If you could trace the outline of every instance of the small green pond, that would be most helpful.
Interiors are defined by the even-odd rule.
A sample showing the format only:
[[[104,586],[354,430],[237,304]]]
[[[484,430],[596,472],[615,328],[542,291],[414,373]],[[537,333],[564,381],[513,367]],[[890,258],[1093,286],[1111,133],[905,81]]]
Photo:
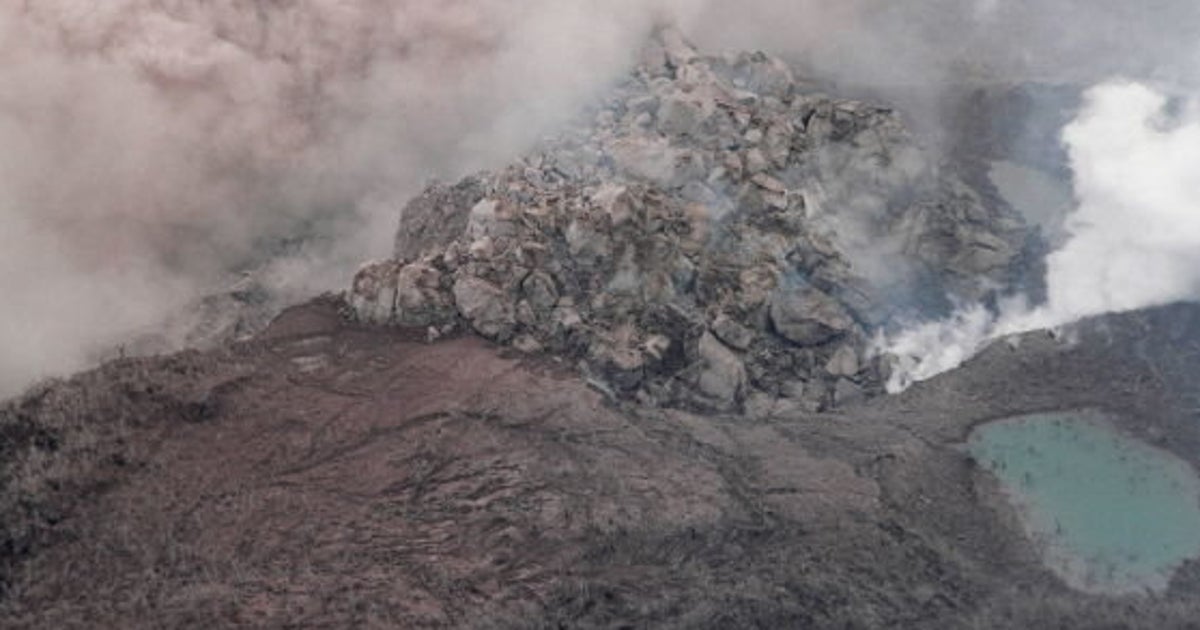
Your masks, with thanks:
[[[975,430],[969,440],[970,454],[1001,481],[1027,532],[1038,547],[1047,565],[1073,587],[1093,592],[1122,593],[1165,590],[1175,569],[1184,561],[1200,555],[1200,482],[1193,467],[1174,455],[1122,434],[1099,412],[1068,412],[1025,416],[988,423]]]

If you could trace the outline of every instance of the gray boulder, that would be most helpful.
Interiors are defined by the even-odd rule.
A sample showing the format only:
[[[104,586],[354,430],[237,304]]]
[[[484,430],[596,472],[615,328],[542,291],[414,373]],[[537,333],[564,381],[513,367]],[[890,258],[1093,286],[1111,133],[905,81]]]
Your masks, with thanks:
[[[513,306],[506,293],[502,289],[482,278],[468,276],[457,279],[453,287],[453,296],[459,312],[472,326],[477,332],[486,337],[503,341],[510,336],[516,322]]]
[[[770,316],[775,332],[799,346],[813,346],[820,345],[855,331],[856,323],[844,306],[832,297],[812,287],[802,287],[795,289],[778,291],[772,299],[770,307]]]
[[[429,264],[413,263],[399,269],[396,276],[396,291],[394,315],[394,322],[403,326],[427,326],[443,322],[453,316],[453,305],[449,297],[443,290],[441,273]]]
[[[393,260],[370,262],[362,266],[354,278],[352,285],[347,295],[347,300],[358,321],[375,325],[390,325],[395,323],[394,318],[397,288],[397,275],[403,263]]]
[[[697,383],[700,392],[727,407],[738,401],[744,390],[747,378],[744,364],[735,352],[725,346],[712,334],[706,333],[699,340],[698,352],[700,359],[700,367]]]

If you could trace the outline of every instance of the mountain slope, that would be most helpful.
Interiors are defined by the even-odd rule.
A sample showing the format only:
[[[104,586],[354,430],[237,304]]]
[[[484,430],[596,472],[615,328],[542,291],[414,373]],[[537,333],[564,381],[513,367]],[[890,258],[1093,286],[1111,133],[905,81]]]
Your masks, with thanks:
[[[426,345],[413,334],[345,324],[338,303],[326,300],[289,310],[255,341],[208,353],[119,362],[34,393],[4,410],[5,620],[14,627],[280,625],[404,627],[1009,627],[1018,623],[1097,627],[1186,627],[1200,610],[1194,565],[1182,570],[1163,599],[1109,599],[1073,593],[1042,568],[993,486],[958,447],[970,425],[997,416],[1054,408],[1101,407],[1122,413],[1134,435],[1159,435],[1195,463],[1200,431],[1184,401],[1197,390],[1185,381],[1198,358],[1172,341],[1197,329],[1200,312],[1182,307],[1094,323],[1074,346],[1032,335],[1014,349],[1002,343],[955,374],[831,415],[703,416],[613,404],[558,361],[527,359],[467,335]],[[1149,348],[1172,363],[1146,364],[1137,357]]]

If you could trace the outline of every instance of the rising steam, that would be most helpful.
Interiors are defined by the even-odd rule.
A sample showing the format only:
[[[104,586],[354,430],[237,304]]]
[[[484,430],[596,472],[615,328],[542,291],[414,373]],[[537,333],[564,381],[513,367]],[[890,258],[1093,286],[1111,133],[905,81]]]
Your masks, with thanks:
[[[1144,308],[1180,301],[1200,299],[1200,99],[1172,104],[1168,97],[1143,84],[1114,81],[1094,88],[1086,94],[1086,105],[1075,121],[1063,131],[1063,141],[1069,150],[1078,207],[1067,217],[1067,241],[1047,258],[1047,301],[1033,309],[1017,298],[993,312],[978,305],[966,306],[949,319],[915,326],[881,342],[883,348],[901,358],[901,364],[888,387],[894,391],[957,366],[995,338],[1029,330],[1058,327],[1089,316]]]

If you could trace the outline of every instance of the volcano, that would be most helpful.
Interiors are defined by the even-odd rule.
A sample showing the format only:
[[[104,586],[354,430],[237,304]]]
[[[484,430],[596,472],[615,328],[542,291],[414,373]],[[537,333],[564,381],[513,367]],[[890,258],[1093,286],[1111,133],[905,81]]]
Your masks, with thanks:
[[[1061,129],[1080,105],[1082,89],[1038,84],[964,85],[953,104],[958,136],[939,147],[895,107],[859,95],[852,99],[766,52],[705,54],[673,28],[659,28],[633,70],[561,131],[505,165],[428,186],[397,210],[391,255],[364,262],[346,288],[278,309],[269,285],[252,276],[194,308],[189,350],[153,356],[119,356],[85,373],[40,383],[0,407],[0,622],[6,627],[767,628],[1186,628],[1200,620],[1200,519],[1199,306],[1177,303],[994,339],[960,366],[889,395],[887,385],[904,365],[877,340],[900,321],[949,315],[963,302],[993,309],[1016,294],[1044,298],[1045,253],[1054,245],[1054,214],[1030,214],[1010,192],[1023,172],[1061,186],[1070,170],[1060,145],[1012,140],[1018,129]],[[1129,491],[1116,500],[1094,478]],[[1105,518],[1124,532],[1110,545]]]

